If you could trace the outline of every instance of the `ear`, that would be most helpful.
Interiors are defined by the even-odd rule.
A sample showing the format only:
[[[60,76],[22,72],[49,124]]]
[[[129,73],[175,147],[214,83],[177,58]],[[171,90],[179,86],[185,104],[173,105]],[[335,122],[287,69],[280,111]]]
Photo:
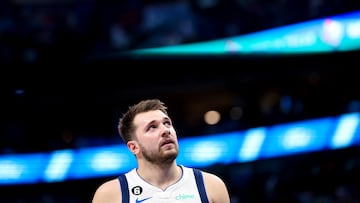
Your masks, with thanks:
[[[133,141],[128,141],[127,144],[128,149],[134,154],[138,154],[137,153],[139,149],[138,144],[136,141],[132,140]]]

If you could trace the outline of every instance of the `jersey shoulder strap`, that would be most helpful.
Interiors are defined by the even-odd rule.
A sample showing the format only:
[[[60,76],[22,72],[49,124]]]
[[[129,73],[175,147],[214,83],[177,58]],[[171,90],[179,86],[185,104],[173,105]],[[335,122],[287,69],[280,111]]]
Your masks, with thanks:
[[[122,203],[129,203],[129,198],[130,200],[129,195],[128,184],[125,174],[122,174],[118,176],[119,181],[120,183],[122,195]]]
[[[202,174],[200,170],[201,169],[193,168],[193,171],[194,173],[197,186],[201,199],[201,202],[204,203],[209,203],[206,193],[205,187]]]

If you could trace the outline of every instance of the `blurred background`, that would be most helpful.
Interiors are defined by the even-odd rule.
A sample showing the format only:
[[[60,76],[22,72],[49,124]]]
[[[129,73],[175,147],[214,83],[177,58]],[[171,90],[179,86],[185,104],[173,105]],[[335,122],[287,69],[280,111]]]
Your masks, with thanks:
[[[0,156],[19,155],[68,149],[74,150],[118,144],[123,144],[117,132],[117,123],[120,116],[132,104],[144,98],[159,98],[166,103],[180,138],[205,137],[215,134],[239,131],[260,127],[331,116],[360,111],[359,77],[356,69],[360,66],[359,50],[343,51],[334,50],[327,53],[298,54],[269,56],[260,54],[250,55],[225,54],[216,56],[196,56],[126,57],[117,54],[131,50],[203,42],[235,36],[240,36],[260,31],[360,10],[360,1],[320,0],[181,0],[174,1],[154,0],[142,1],[86,0],[9,0],[0,2],[0,14],[1,118]],[[299,202],[360,202],[357,170],[360,166],[359,149],[356,145],[336,150],[324,150],[239,163],[213,164],[202,168],[220,174],[228,184],[233,203]],[[95,189],[104,181],[117,175],[109,175],[100,177],[58,181],[50,183],[14,184],[0,185],[0,202],[90,202]],[[209,111],[218,113],[214,120],[208,120]],[[360,33],[359,27],[352,32]],[[1,170],[12,170],[3,166]]]

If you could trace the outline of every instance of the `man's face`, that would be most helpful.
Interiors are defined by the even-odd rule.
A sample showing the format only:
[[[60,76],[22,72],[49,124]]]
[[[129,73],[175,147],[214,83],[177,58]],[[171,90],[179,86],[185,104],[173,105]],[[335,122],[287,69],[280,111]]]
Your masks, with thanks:
[[[156,110],[138,114],[134,119],[134,124],[136,128],[135,135],[138,143],[140,147],[140,153],[143,158],[149,162],[161,164],[170,163],[175,160],[178,154],[178,144],[177,135],[170,118],[160,110]]]

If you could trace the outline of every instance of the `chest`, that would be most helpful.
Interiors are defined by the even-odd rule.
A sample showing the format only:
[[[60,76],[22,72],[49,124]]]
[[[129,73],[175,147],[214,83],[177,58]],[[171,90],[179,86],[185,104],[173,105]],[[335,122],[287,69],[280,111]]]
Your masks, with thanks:
[[[135,183],[129,183],[129,193],[130,203],[141,203],[139,202],[148,203],[200,203],[201,201],[199,193],[196,184],[194,180],[191,181],[181,182],[173,185],[164,190],[151,186],[147,184]]]

